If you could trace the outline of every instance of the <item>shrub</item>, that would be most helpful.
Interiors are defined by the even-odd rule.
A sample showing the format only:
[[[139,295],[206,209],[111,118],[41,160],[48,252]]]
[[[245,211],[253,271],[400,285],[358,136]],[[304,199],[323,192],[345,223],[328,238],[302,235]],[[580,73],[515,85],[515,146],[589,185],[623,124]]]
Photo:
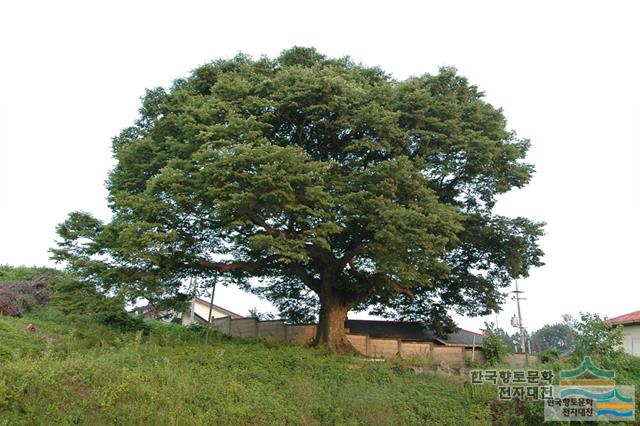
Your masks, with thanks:
[[[150,329],[141,316],[134,316],[129,314],[123,310],[113,310],[115,311],[98,314],[93,316],[97,321],[99,323],[116,328],[124,332],[141,331],[148,333]]]
[[[473,369],[477,369],[481,367],[482,366],[481,362],[477,359],[472,359],[468,357],[465,357],[464,364],[467,368]]]
[[[120,310],[123,310],[123,303],[117,303],[98,292],[94,285],[88,283],[66,278],[54,281],[49,284],[53,295],[53,305],[66,315],[73,317],[85,316],[95,314],[105,314]]]
[[[603,360],[610,360],[618,357],[623,353],[622,346],[623,342],[622,331],[622,327],[613,325],[604,321],[599,315],[588,313],[581,313],[581,318],[575,325],[575,342],[576,346],[575,351],[579,357],[586,356],[594,356]]]
[[[495,331],[492,325],[486,324],[485,336],[483,342],[483,350],[487,364],[491,366],[497,365],[503,361],[505,356],[509,353],[509,349],[503,340]]]
[[[636,384],[640,383],[640,357],[623,353],[618,358],[615,365],[610,367],[616,371],[617,381],[622,384]]]
[[[560,351],[558,349],[554,348],[549,348],[540,353],[539,358],[542,363],[551,363],[555,362],[559,359],[560,355]]]
[[[53,305],[66,315],[74,319],[92,320],[100,324],[110,326],[125,332],[142,330],[145,334],[149,332],[149,327],[144,321],[142,317],[134,316],[127,313],[124,308],[124,303],[122,299],[117,297],[108,297],[98,291],[93,284],[64,277],[51,282],[50,287],[53,294]]]

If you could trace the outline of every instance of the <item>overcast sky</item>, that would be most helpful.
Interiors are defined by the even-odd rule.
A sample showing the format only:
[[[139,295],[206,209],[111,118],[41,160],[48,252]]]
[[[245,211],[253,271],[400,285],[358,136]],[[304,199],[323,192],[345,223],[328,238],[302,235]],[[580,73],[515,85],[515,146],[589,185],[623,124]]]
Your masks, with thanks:
[[[503,108],[512,129],[533,142],[528,159],[538,170],[529,186],[502,197],[496,209],[500,214],[525,216],[548,223],[542,243],[546,266],[532,271],[529,278],[520,282],[527,298],[523,303],[524,323],[531,329],[560,320],[561,314],[588,311],[613,316],[640,309],[640,292],[638,271],[640,227],[640,8],[636,2],[538,1],[326,2],[316,2],[199,2],[187,1],[31,2],[3,2],[0,6],[0,264],[52,265],[47,251],[55,242],[54,228],[71,211],[84,210],[109,220],[104,182],[112,165],[110,139],[134,121],[144,88],[166,86],[200,64],[241,51],[256,56],[273,56],[292,45],[313,46],[329,56],[349,56],[368,65],[378,65],[399,79],[453,65],[486,93],[488,101]],[[216,303],[244,315],[250,306],[269,311],[269,304],[227,287],[216,293]],[[513,333],[508,321],[515,311],[515,302],[508,302],[498,317],[499,325]],[[460,327],[478,329],[487,318],[458,318]]]

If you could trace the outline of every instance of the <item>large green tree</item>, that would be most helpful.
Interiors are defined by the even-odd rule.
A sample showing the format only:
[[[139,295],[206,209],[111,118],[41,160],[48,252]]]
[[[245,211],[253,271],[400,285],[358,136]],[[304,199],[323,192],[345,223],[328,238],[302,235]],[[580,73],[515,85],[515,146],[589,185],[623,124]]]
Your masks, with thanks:
[[[563,316],[563,321],[558,323],[545,325],[536,331],[531,336],[531,343],[534,351],[541,352],[550,349],[557,349],[561,352],[568,352],[573,350],[575,346],[575,333],[576,321],[568,314]]]
[[[99,283],[104,289],[160,301],[180,298],[180,285],[188,277],[207,278],[217,274],[273,301],[292,322],[320,316],[316,343],[342,352],[351,348],[345,337],[344,320],[349,311],[363,308],[384,316],[423,320],[443,333],[452,327],[449,310],[477,316],[498,309],[511,278],[526,276],[530,267],[541,265],[542,252],[537,245],[543,225],[524,218],[507,218],[491,213],[498,195],[528,183],[534,167],[522,161],[530,144],[507,129],[503,112],[484,101],[482,92],[451,68],[398,81],[380,69],[357,64],[347,58],[330,59],[309,48],[291,48],[275,59],[240,56],[203,65],[168,88],[149,89],[143,99],[139,119],[112,141],[116,164],[107,181],[113,218],[107,225],[85,213],[74,213],[58,228],[61,239],[53,258],[66,262],[78,276]]]

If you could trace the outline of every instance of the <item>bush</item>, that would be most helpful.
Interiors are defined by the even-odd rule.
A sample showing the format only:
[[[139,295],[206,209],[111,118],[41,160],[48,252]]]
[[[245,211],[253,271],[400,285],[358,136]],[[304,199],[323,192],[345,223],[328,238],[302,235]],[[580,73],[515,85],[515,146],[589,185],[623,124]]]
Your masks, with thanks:
[[[92,320],[98,323],[119,329],[124,332],[137,331],[143,331],[146,335],[150,329],[142,317],[134,316],[127,313],[124,308],[124,301],[120,298],[110,298],[99,292],[93,284],[63,277],[51,282],[50,287],[53,294],[52,304],[63,313],[73,319]]]
[[[483,342],[483,350],[487,364],[490,366],[494,366],[501,363],[509,352],[509,349],[504,341],[496,332],[492,325],[486,324],[485,336]]]
[[[65,314],[73,318],[82,317],[95,314],[107,314],[116,311],[123,310],[123,303],[115,301],[98,292],[94,285],[73,279],[68,278],[54,281],[50,283],[50,288],[52,293],[53,305]]]
[[[617,379],[617,383],[635,385],[640,383],[640,357],[635,356],[624,353],[617,358],[616,365],[609,367],[616,371]]]
[[[478,359],[472,359],[468,357],[465,357],[464,364],[467,368],[472,369],[477,369],[481,368],[482,364],[481,363]]]
[[[125,332],[142,331],[147,335],[150,329],[141,316],[134,316],[129,314],[123,310],[115,310],[113,311],[94,315],[94,317],[98,323],[113,327]]]
[[[560,356],[560,352],[558,349],[554,348],[549,348],[540,353],[539,358],[542,363],[552,363],[558,361]]]
[[[623,353],[622,346],[623,342],[622,331],[622,326],[616,326],[606,322],[598,314],[585,313],[581,313],[581,318],[575,325],[575,352],[579,357],[586,356],[591,356],[603,360],[611,360],[618,357]]]

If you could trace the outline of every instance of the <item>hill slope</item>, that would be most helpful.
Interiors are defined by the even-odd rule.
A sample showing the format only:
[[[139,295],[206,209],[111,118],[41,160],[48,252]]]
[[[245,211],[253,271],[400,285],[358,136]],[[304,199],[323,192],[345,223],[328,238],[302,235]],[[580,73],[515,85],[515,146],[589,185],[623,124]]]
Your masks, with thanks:
[[[73,322],[51,307],[35,309],[21,318],[0,317],[0,424],[57,424],[62,423],[95,424],[457,424],[490,424],[492,415],[489,402],[496,395],[492,389],[472,390],[455,379],[413,374],[401,364],[390,362],[375,363],[285,344],[232,340],[216,335],[206,344],[202,328],[193,329],[152,322],[150,334],[120,332],[112,328],[87,321]],[[35,325],[35,331],[26,330],[29,324]]]

